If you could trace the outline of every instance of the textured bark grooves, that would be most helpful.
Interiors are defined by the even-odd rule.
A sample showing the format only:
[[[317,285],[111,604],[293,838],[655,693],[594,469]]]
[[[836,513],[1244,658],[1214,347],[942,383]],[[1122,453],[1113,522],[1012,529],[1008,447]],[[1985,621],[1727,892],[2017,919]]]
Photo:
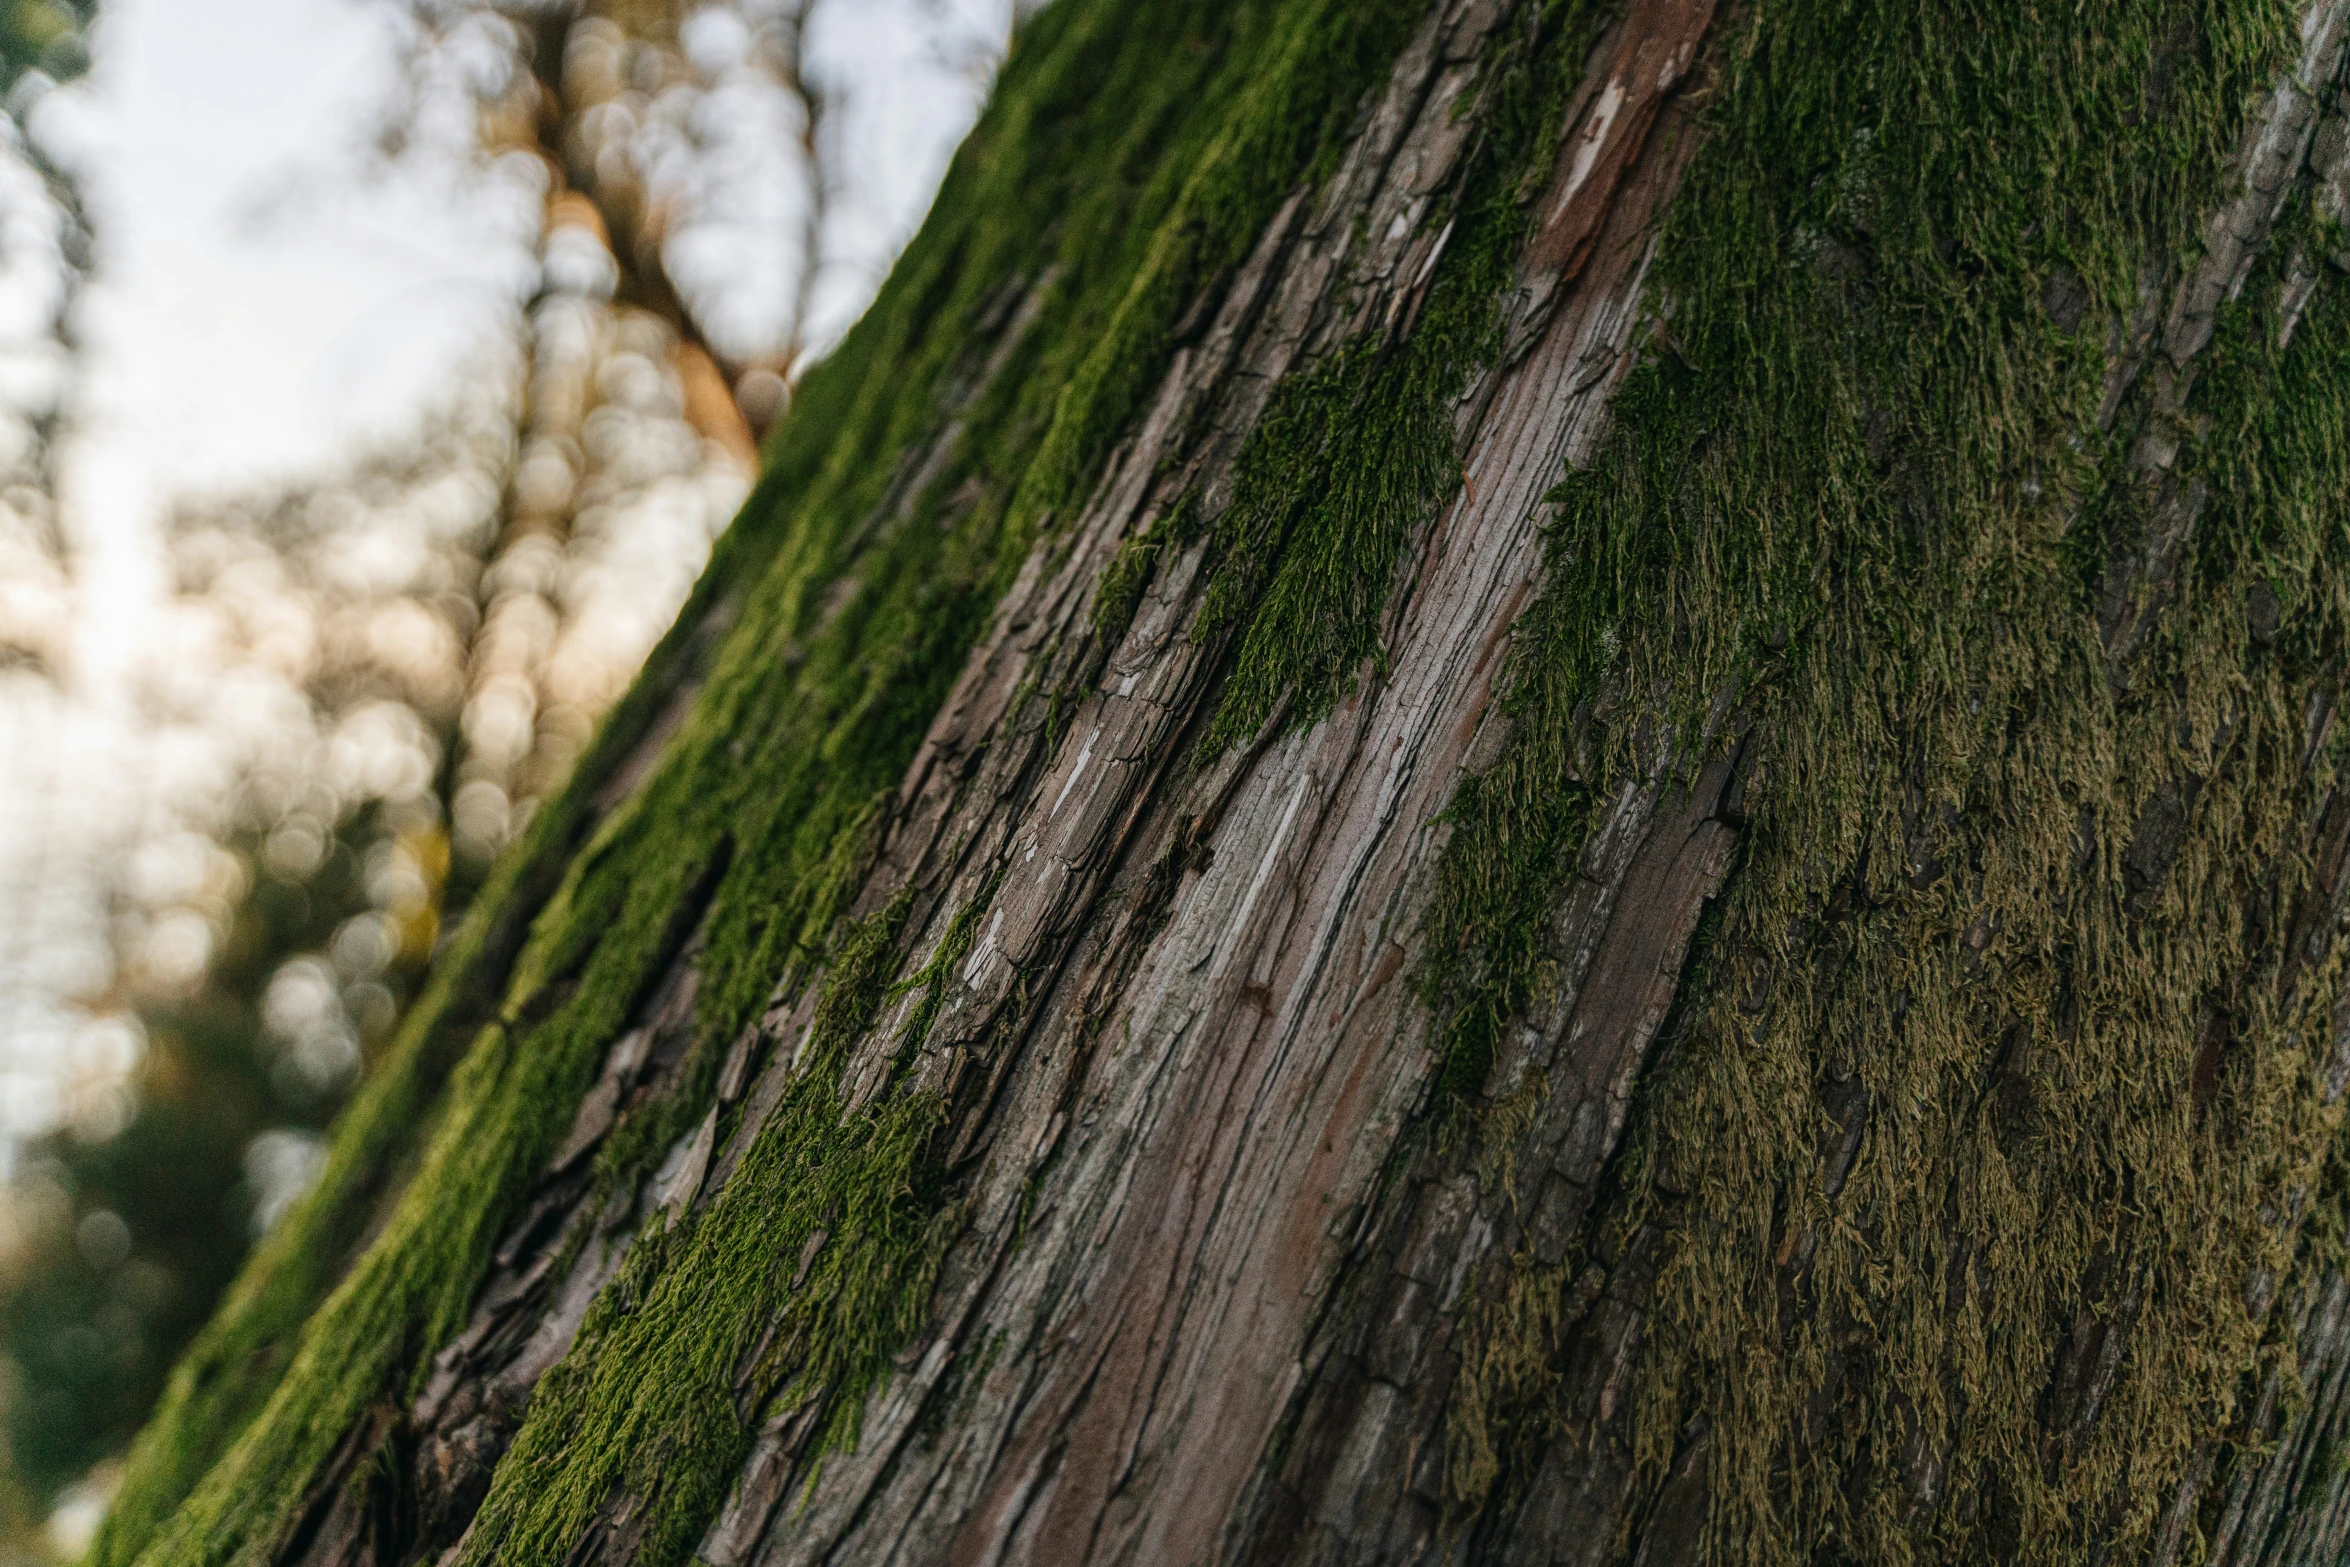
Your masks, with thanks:
[[[2346,3],[2123,5],[2114,49],[2064,56],[1960,8],[1442,0],[1381,30],[1297,0],[1248,37],[1270,57],[1310,34],[1371,86],[1275,135],[1299,78],[1237,70],[1095,175],[1163,227],[1128,247],[1125,209],[1090,218],[1133,277],[973,228],[967,193],[1077,113],[1018,52],[979,141],[868,327],[785,421],[776,479],[815,498],[734,550],[516,878],[502,933],[467,948],[463,1002],[416,1024],[412,1160],[367,1142],[296,1230],[350,1274],[274,1296],[269,1254],[141,1452],[101,1561],[915,1563],[1925,1560],[2316,1562],[2350,1551],[2350,1308],[2339,1141],[2350,1032],[2338,947],[2350,831],[2334,702],[2350,640],[2350,307],[2341,303]],[[1119,61],[1117,7],[1061,0],[1022,45],[1090,86]],[[1276,188],[1202,183],[1237,159],[1287,169]],[[927,366],[908,416],[887,413],[901,362]]]

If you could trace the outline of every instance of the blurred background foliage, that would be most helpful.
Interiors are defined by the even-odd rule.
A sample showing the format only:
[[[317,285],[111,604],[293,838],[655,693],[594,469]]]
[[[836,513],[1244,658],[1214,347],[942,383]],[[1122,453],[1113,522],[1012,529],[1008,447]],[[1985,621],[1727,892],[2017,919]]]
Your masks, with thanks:
[[[11,89],[28,73],[38,71],[60,84],[81,75],[88,67],[88,30],[96,12],[96,0],[12,0],[0,21],[0,71]]]
[[[882,88],[952,96],[928,134],[950,144],[969,124],[1015,21],[1009,5],[905,0],[895,25],[875,31],[876,0],[343,0],[397,11],[398,90],[361,126],[345,172],[354,181],[421,165],[511,213],[524,283],[441,404],[412,431],[310,479],[182,500],[160,526],[168,577],[124,693],[157,771],[103,878],[108,963],[82,995],[54,1107],[0,1153],[0,1562],[69,1557],[97,1519],[117,1454],[251,1244],[316,1175],[324,1129],[393,1027],[445,929],[572,760],[675,612],[754,474],[759,437],[787,403],[796,369],[846,330],[926,202],[944,152],[906,156]],[[0,670],[21,681],[67,681],[76,556],[58,504],[57,451],[71,437],[74,299],[93,263],[78,182],[25,130],[40,99],[89,66],[91,0],[20,0],[0,10],[7,145],[26,177],[0,180],[0,282],[23,251],[48,270],[36,329],[11,351],[42,374],[1,374],[0,613]],[[835,10],[856,10],[865,42],[828,63],[813,41]],[[10,246],[9,230],[30,224],[41,243]]]

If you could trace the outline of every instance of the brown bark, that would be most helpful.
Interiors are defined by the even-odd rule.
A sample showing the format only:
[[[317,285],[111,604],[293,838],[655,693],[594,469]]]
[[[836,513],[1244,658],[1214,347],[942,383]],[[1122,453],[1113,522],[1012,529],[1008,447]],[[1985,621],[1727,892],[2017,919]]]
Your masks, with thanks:
[[[1506,1040],[1487,1097],[1527,1105],[1491,1147],[1406,1136],[1427,1107],[1432,1020],[1412,981],[1453,795],[1498,749],[1504,651],[1542,570],[1542,495],[1603,434],[1609,395],[1641,346],[1641,289],[1657,226],[1693,148],[1691,102],[1723,25],[1710,0],[1638,0],[1606,31],[1572,110],[1507,315],[1504,352],[1457,408],[1462,490],[1413,540],[1383,628],[1389,664],[1307,729],[1275,721],[1250,745],[1201,759],[1227,647],[1194,637],[1207,587],[1201,544],[1166,560],[1114,646],[1090,630],[1095,590],[1118,548],[1194,493],[1215,513],[1275,384],[1370,327],[1409,323],[1444,238],[1413,220],[1460,179],[1477,124],[1454,110],[1507,4],[1448,0],[1406,49],[1330,180],[1284,207],[1076,518],[1030,557],[896,792],[854,912],[913,890],[909,951],[927,958],[976,899],[988,912],[916,1057],[895,1063],[899,1016],[868,1031],[843,1079],[851,1108],[891,1086],[941,1090],[961,1223],[923,1329],[869,1405],[853,1452],[816,1454],[822,1400],[743,1413],[761,1433],[699,1555],[715,1567],[831,1561],[1696,1562],[1701,1554],[1715,1439],[1701,1418],[1683,1427],[1660,1485],[1639,1480],[1630,1387],[1646,1344],[1672,1207],[1620,1232],[1598,1222],[1635,1094],[1675,1008],[1700,920],[1738,854],[1750,772],[1775,737],[1724,691],[1693,774],[1617,786],[1556,911],[1548,945],[1558,976]],[[710,1113],[642,1193],[595,1193],[584,1161],[623,1101],[679,1091],[700,948],[689,940],[606,1071],[421,1398],[384,1418],[414,1457],[405,1521],[382,1522],[380,1493],[334,1479],[294,1554],[314,1563],[384,1561],[458,1541],[542,1376],[620,1265],[640,1216],[710,1203],[788,1082],[818,1000],[804,984],[732,1050]],[[2331,1272],[2249,1284],[2286,1314],[2299,1369],[2273,1368],[2241,1420],[2200,1449],[2164,1515],[2153,1559],[2177,1561],[2208,1517],[2207,1560],[2242,1564],[2337,1559],[2350,1542],[2350,1487],[2333,1455],[2350,1418],[2350,1283]],[[2183,408],[2220,302],[2239,286],[2291,189],[2337,175],[2322,152],[2344,6],[2317,6],[2302,74],[2257,111],[2209,252],[2151,290],[2105,403],[2111,421],[2138,376],[2160,377],[2160,407]],[[1496,1501],[1463,1513],[1447,1476],[1448,1424],[1462,1413],[1465,1302],[1499,1300],[1522,1266],[1560,1271],[1546,1343],[1563,1427]],[[2133,460],[2156,526],[2105,578],[2101,630],[2118,690],[2203,502],[2151,435]],[[2111,1258],[2076,1322],[2052,1325],[2044,1434],[2052,1453],[2094,1424],[2133,1325],[2138,1279]],[[2338,798],[2310,836],[2317,871],[2282,985],[2304,983],[2338,922],[2349,811]],[[1988,1555],[2006,1549],[1998,1496],[1945,1496],[1940,1453],[1901,1450],[1915,1513],[1954,1508]],[[1876,1110],[1851,1081],[1822,1090],[1821,1171],[1833,1197]],[[572,1560],[630,1560],[640,1499],[614,1494]],[[2160,821],[2139,823],[2127,862],[2150,887],[2168,870]],[[1775,1262],[1783,1299],[1804,1301],[1811,1238],[1792,1234]],[[1058,718],[1022,695],[1076,687],[1084,699]],[[1822,1428],[1836,1413],[1837,1366],[1817,1403]],[[2350,1008],[2332,1085],[2350,1081]],[[2030,1029],[2002,1045],[2020,1074]]]
[[[1404,972],[1443,831],[1434,825],[1476,750],[1509,636],[1539,573],[1539,495],[1599,430],[1608,389],[1627,358],[1653,222],[1691,145],[1679,106],[1713,7],[1701,0],[1638,7],[1593,57],[1510,318],[1510,362],[1481,378],[1458,415],[1466,485],[1415,545],[1412,579],[1389,610],[1390,671],[1322,724],[1195,766],[1190,741],[1211,711],[1219,649],[1189,636],[1204,590],[1198,547],[1162,571],[1117,648],[1087,645],[1092,588],[1116,547],[1192,488],[1218,506],[1240,446],[1278,378],[1376,320],[1407,318],[1442,238],[1397,222],[1456,181],[1475,126],[1454,108],[1506,6],[1474,0],[1430,19],[1325,191],[1285,208],[1196,347],[1182,352],[1140,434],[1118,455],[1066,549],[1032,558],[909,771],[861,909],[912,885],[933,946],[955,908],[1000,877],[996,908],[915,1073],[956,1086],[955,1165],[978,1172],[927,1337],[900,1357],[907,1371],[868,1414],[858,1451],[811,1463],[812,1410],[777,1410],[702,1553],[708,1561],[1199,1559],[1224,1553],[1418,1556],[1439,1518],[1444,1375],[1411,1402],[1373,1396],[1330,1315],[1350,1254],[1381,1239],[1379,1175],[1425,1077],[1428,1019]],[[584,1210],[575,1160],[560,1163],[414,1411],[419,1510],[429,1539],[475,1506],[529,1394],[627,1245]],[[1622,887],[1660,903],[1606,936],[1601,983],[1613,999],[1590,1008],[1596,1161],[1662,1014],[1696,903],[1719,880],[1726,829],[1706,814],[1719,787],[1650,833],[1651,792],[1628,796],[1585,916],[1598,943]],[[767,1026],[779,1049],[758,1082],[730,1061],[720,1100],[749,1099],[734,1146],[686,1148],[659,1203],[708,1201],[784,1081],[816,996]],[[1421,1222],[1397,1316],[1457,1305],[1459,1235]],[[679,1038],[656,1022],[615,1047],[606,1083],[654,1093]],[[1015,694],[1079,676],[1093,662],[1092,694],[1055,735]],[[949,1444],[914,1439],[925,1409],[952,1395],[971,1413]],[[1271,1456],[1341,1442],[1362,1425],[1346,1460],[1292,1477]],[[628,1501],[619,1497],[594,1559],[627,1559]],[[945,1385],[958,1353],[999,1345],[978,1385]],[[355,1531],[329,1524],[310,1559],[345,1560]],[[612,1097],[599,1087],[572,1140],[591,1138]],[[591,1233],[563,1280],[547,1274],[578,1228]],[[849,1071],[870,1092],[880,1059]]]

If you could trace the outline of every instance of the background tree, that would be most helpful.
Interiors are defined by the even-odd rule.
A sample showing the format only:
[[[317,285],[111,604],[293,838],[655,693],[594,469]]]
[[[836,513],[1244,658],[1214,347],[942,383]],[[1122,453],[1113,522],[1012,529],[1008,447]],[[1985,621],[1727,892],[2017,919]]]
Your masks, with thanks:
[[[256,1255],[137,1444],[97,1562],[1073,1560],[2331,1560],[2350,1526],[2341,1108],[2350,1068],[2338,942],[2350,803],[2339,787],[2350,304],[2341,282],[2348,6],[2122,0],[2092,20],[1954,4],[1064,2],[1031,23],[919,239],[768,440],[765,476],[660,650],[486,885],[337,1134],[323,1179]]]
[[[9,303],[0,313],[0,727],[23,710],[50,702],[65,631],[71,566],[58,516],[58,454],[72,399],[72,312],[90,265],[88,226],[78,182],[41,135],[38,120],[50,91],[86,71],[94,0],[27,0],[0,13],[0,287]],[[36,1509],[7,1459],[15,1433],[0,1437],[0,1551],[24,1533]],[[0,1028],[22,1023],[0,1002]],[[0,1376],[0,1402],[10,1398],[6,1378]]]
[[[57,658],[67,561],[56,512],[56,467],[59,439],[70,401],[71,311],[90,264],[88,224],[78,183],[31,125],[48,93],[88,69],[87,36],[96,0],[29,0],[0,19],[0,101],[5,101],[5,158],[0,160],[0,193],[5,193],[5,224],[0,229],[0,279],[11,299],[10,318],[0,322],[0,345],[8,380],[0,450],[6,477],[0,500],[0,667],[38,673],[52,668]]]

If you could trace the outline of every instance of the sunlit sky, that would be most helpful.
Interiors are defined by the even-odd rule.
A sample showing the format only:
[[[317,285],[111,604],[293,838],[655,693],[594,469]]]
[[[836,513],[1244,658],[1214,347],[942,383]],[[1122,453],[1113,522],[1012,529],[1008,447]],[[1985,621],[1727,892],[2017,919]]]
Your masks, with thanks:
[[[513,255],[483,247],[484,214],[460,210],[445,193],[366,174],[365,132],[394,92],[394,41],[381,8],[347,0],[111,0],[100,25],[90,172],[102,243],[102,275],[90,319],[98,407],[147,453],[155,478],[170,484],[245,478],[258,468],[321,458],[353,431],[407,411],[491,318],[515,281]]]
[[[87,1061],[92,1030],[72,1026],[71,998],[101,978],[108,863],[143,810],[144,759],[126,685],[162,586],[161,511],[175,493],[249,484],[324,464],[346,443],[410,418],[491,319],[510,248],[487,245],[484,216],[391,182],[336,192],[331,174],[360,169],[364,130],[396,79],[391,14],[359,0],[110,0],[95,40],[93,73],[39,106],[34,124],[58,157],[79,173],[99,238],[95,280],[73,321],[81,347],[79,383],[61,488],[73,586],[71,643],[52,701],[19,690],[0,723],[0,874],[10,894],[0,945],[0,1170],[9,1162],[8,1136],[40,1129],[56,1113],[59,1075],[121,1064]]]

